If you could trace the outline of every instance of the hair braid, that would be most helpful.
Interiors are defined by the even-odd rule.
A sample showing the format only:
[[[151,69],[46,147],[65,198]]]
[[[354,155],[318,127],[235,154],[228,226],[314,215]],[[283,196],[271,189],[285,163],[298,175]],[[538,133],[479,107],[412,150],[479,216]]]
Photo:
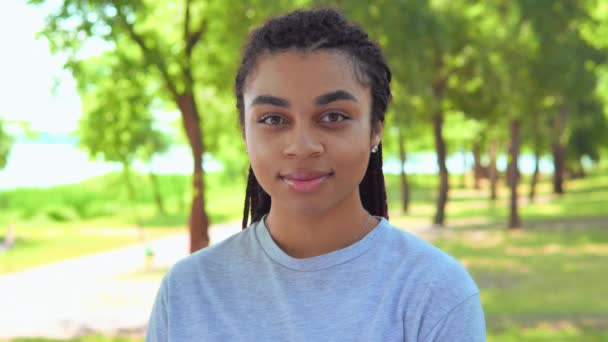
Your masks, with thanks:
[[[360,195],[363,206],[367,210],[373,215],[388,218],[387,202],[386,197],[386,193],[382,168],[382,147],[380,143],[377,152],[371,154],[367,170],[365,175],[359,187]]]
[[[250,208],[254,207],[252,203],[252,194],[254,190],[255,184],[257,182],[250,166],[248,173],[248,178],[246,190],[244,209],[242,225],[243,230],[248,226],[248,219],[250,215]]]
[[[252,206],[252,222],[256,222],[262,219],[263,216],[269,212],[271,203],[271,197],[263,190],[256,178],[255,183],[256,192],[252,194],[256,199],[256,206],[254,209]],[[253,171],[250,172],[253,174]]]

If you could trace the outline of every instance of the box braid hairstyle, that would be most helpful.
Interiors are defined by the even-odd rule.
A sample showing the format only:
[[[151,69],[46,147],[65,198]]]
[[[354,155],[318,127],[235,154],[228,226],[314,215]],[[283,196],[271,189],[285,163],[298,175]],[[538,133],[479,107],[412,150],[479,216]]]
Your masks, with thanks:
[[[255,67],[257,58],[263,55],[283,52],[289,49],[295,49],[307,53],[324,49],[340,51],[352,59],[358,81],[371,88],[372,102],[371,106],[372,130],[379,121],[384,122],[384,116],[391,98],[390,82],[391,72],[384,59],[379,46],[370,40],[366,32],[357,25],[348,23],[344,17],[333,9],[322,9],[318,10],[297,10],[289,14],[271,19],[262,26],[252,31],[244,48],[241,62],[235,80],[235,92],[241,127],[244,127],[244,104],[243,95],[247,77]],[[374,215],[388,218],[387,202],[382,163],[382,147],[380,143],[377,153],[372,153],[365,175],[359,186],[360,195],[364,208]],[[248,219],[251,215],[251,222],[257,222],[270,211],[271,198],[260,185],[250,166],[247,185],[242,228],[248,227]]]

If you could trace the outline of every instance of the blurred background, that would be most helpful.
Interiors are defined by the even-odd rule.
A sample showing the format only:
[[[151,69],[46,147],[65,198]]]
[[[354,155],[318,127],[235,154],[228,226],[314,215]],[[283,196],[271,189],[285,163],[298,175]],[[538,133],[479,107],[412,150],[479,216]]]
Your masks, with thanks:
[[[250,29],[270,17],[298,8],[333,7],[363,26],[383,48],[393,72],[394,99],[388,114],[383,147],[391,223],[425,238],[460,259],[480,285],[490,341],[608,341],[608,123],[608,0],[378,0],[374,1],[46,0],[4,0],[0,5],[0,295],[0,341],[142,341],[149,312],[162,276],[176,260],[239,231],[242,217],[247,159],[240,136],[232,87],[242,45]]]

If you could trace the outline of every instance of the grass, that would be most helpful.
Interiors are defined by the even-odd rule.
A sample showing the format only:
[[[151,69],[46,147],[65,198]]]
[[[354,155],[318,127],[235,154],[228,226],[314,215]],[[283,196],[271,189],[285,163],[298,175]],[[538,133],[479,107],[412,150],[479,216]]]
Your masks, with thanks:
[[[450,253],[466,265],[480,287],[487,323],[489,341],[608,341],[608,301],[604,300],[608,266],[608,172],[599,170],[582,179],[567,180],[565,195],[552,196],[550,177],[541,178],[536,201],[529,204],[526,198],[528,178],[522,180],[520,190],[520,207],[524,228],[510,231],[506,229],[509,190],[500,184],[499,197],[493,202],[487,200],[489,192],[485,183],[481,190],[459,187],[460,177],[451,178],[450,200],[446,208],[447,227],[429,236],[434,244]],[[404,215],[399,208],[399,177],[386,176],[392,223],[405,229],[429,226],[435,210],[436,178],[431,176],[410,176],[412,187],[412,202],[409,214]],[[130,230],[128,213],[109,205],[108,210],[115,211],[117,216],[100,215],[83,221],[55,222],[45,218],[47,226],[34,219],[25,222],[23,232],[32,231],[33,236],[49,235],[48,239],[32,240],[31,250],[18,257],[22,259],[58,239],[50,234],[63,230],[70,234],[80,231],[77,227],[84,221],[90,226],[89,233],[117,224],[124,224],[124,228],[116,228],[116,232]],[[207,204],[213,218],[226,220],[240,218],[243,185],[224,183],[209,186],[208,198],[214,198]],[[164,218],[155,214],[151,194],[146,201],[144,194],[138,207],[150,227],[149,232],[161,234],[184,226],[185,214],[178,211],[178,197],[167,190],[169,203],[173,202],[174,209],[171,214]],[[125,339],[95,335],[66,341],[78,342],[107,341],[142,341],[142,339]],[[70,242],[53,248],[57,250],[89,240],[92,236],[82,235]],[[134,278],[162,277],[163,269],[151,273],[133,274]],[[102,203],[89,201],[89,213],[103,207]],[[103,178],[91,181],[91,186],[109,181]],[[95,236],[95,245],[103,248],[101,236]],[[58,341],[60,340],[18,339],[13,341]],[[119,192],[100,185],[99,191]],[[21,217],[19,211],[11,210],[13,217]],[[56,252],[47,250],[46,257]],[[120,204],[122,195],[115,195]],[[117,238],[107,244],[117,243]],[[7,254],[0,256],[0,263]]]
[[[598,171],[590,174],[585,178],[566,181],[566,193],[560,196],[552,195],[551,175],[543,175],[538,186],[536,200],[530,204],[527,197],[529,190],[529,180],[526,176],[520,183],[518,191],[519,195],[520,211],[524,224],[553,218],[566,219],[572,219],[584,217],[605,217],[608,213],[605,208],[608,191],[608,172]],[[453,176],[450,180],[449,200],[446,206],[446,224],[450,226],[464,221],[476,227],[484,226],[474,222],[481,222],[491,226],[507,222],[510,194],[509,190],[503,182],[499,182],[498,197],[495,201],[489,201],[489,191],[487,181],[483,182],[480,190],[460,187],[461,176]],[[410,223],[418,219],[418,224],[427,224],[435,213],[435,201],[437,190],[437,179],[430,175],[418,175],[410,176],[411,196],[411,209],[405,216],[400,209],[399,177],[390,175],[386,179],[387,192],[391,217],[401,220],[406,217]],[[472,179],[467,178],[467,185],[472,186]]]
[[[8,225],[13,225],[16,237],[15,246],[7,251],[0,252],[0,274],[18,271],[48,263],[120,247],[142,241],[140,232],[136,227],[135,212],[139,216],[143,224],[146,238],[150,239],[186,230],[189,207],[189,201],[186,195],[190,177],[177,175],[159,176],[159,182],[167,213],[163,215],[159,214],[154,202],[149,180],[145,175],[137,175],[134,179],[136,187],[139,191],[134,206],[129,200],[120,174],[112,173],[107,175],[91,179],[78,184],[54,187],[45,189],[22,189],[0,192],[0,242],[7,235]],[[210,174],[207,178],[208,185],[206,191],[208,201],[206,206],[211,219],[215,223],[231,220],[241,215],[241,205],[234,205],[235,201],[240,204],[243,194],[241,182],[225,180],[225,176]]]
[[[608,271],[608,232],[605,228],[593,227],[574,227],[574,231],[557,231],[549,226],[529,231],[506,232],[502,230],[467,230],[452,232],[433,242],[439,247],[454,255],[466,265],[482,290],[482,299],[490,330],[497,331],[508,329],[512,325],[519,326],[523,324],[532,326],[543,323],[567,323],[582,330],[598,327],[608,330],[608,302],[600,300],[605,294],[605,282]]]
[[[504,342],[517,342],[524,341],[547,342],[581,342],[579,341],[591,342],[608,341],[608,332],[596,331],[592,329],[581,329],[566,322],[552,325],[550,324],[539,324],[538,326],[530,328],[523,328],[513,327],[506,331],[497,334],[489,332],[487,341]]]
[[[19,338],[11,340],[11,342],[128,342],[143,341],[143,339],[139,338],[118,337],[114,337],[98,335],[92,335],[88,336],[84,336],[79,338],[67,340],[54,339],[38,338]]]
[[[111,173],[106,175],[90,179],[78,184],[44,188],[20,189],[0,192],[0,226],[17,222],[21,224],[72,223],[80,224],[84,222],[95,225],[133,225],[138,215],[146,226],[184,225],[187,220],[190,202],[190,176],[178,175],[158,175],[160,192],[163,199],[166,215],[160,215],[155,205],[150,179],[145,175],[136,174],[133,178],[134,186],[137,190],[135,201],[129,200],[121,173]],[[240,209],[236,209],[233,202],[235,198],[243,197],[244,177],[229,180],[224,174],[206,174],[206,199],[214,198],[206,204],[212,221],[219,222],[234,217],[240,213]],[[228,201],[233,205],[225,205]]]

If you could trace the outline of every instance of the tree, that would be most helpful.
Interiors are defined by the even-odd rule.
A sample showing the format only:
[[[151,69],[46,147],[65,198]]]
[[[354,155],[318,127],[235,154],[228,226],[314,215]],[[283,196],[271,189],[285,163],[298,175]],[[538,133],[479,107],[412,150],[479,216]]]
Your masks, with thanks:
[[[159,84],[163,85],[165,98],[173,102],[180,111],[184,129],[190,145],[194,162],[192,183],[193,197],[189,223],[190,229],[190,248],[192,252],[208,245],[207,225],[208,220],[204,207],[204,187],[202,163],[204,143],[200,128],[200,116],[194,93],[195,79],[193,73],[193,52],[208,29],[209,17],[200,15],[193,15],[192,7],[196,5],[198,10],[194,13],[208,13],[199,9],[206,3],[187,1],[178,8],[167,3],[153,7],[140,0],[119,1],[115,0],[105,1],[65,0],[57,11],[47,18],[47,26],[43,33],[51,43],[54,50],[67,51],[73,60],[77,60],[77,54],[83,47],[83,41],[87,38],[96,37],[110,43],[115,51],[128,50],[134,68],[148,73]],[[179,35],[177,27],[172,25],[158,25],[159,22],[168,23],[176,23],[182,29]],[[33,0],[29,3],[40,4],[44,0]],[[165,16],[164,20],[158,20],[161,15]]]
[[[585,169],[582,163],[583,157],[587,157],[592,162],[599,162],[600,158],[600,147],[608,145],[608,136],[604,133],[608,132],[608,121],[605,116],[603,105],[593,94],[592,96],[580,103],[576,108],[577,120],[572,122],[571,127],[571,131],[567,146],[567,156],[570,163],[568,167],[572,172],[570,173],[580,176],[585,176]]]
[[[123,175],[130,201],[135,205],[137,192],[132,181],[131,171],[134,160],[138,158],[148,162],[155,153],[164,152],[168,146],[166,140],[161,132],[153,128],[153,120],[150,109],[153,100],[150,92],[145,90],[145,75],[131,71],[121,58],[106,54],[100,57],[85,62],[75,63],[70,67],[76,72],[80,94],[83,100],[83,116],[80,121],[78,134],[80,139],[80,144],[87,149],[92,157],[100,157],[107,161],[120,162],[123,166]],[[162,203],[158,189],[153,189],[159,210],[163,210]],[[141,228],[142,222],[134,206],[135,221]],[[157,185],[153,177],[153,188]]]
[[[13,140],[11,136],[7,133],[5,129],[2,121],[0,119],[0,171],[6,166],[10,152],[12,148]]]
[[[540,109],[530,113],[531,117],[530,118],[531,124],[526,126],[523,135],[530,137],[530,142],[534,159],[534,170],[530,179],[528,198],[530,202],[534,202],[536,195],[536,190],[540,174],[540,160],[541,156],[548,148],[549,133],[546,122],[547,117],[547,113]]]
[[[423,104],[417,96],[408,94],[398,79],[395,79],[392,84],[393,101],[390,112],[387,115],[386,128],[383,139],[383,149],[385,149],[384,155],[395,157],[399,160],[400,170],[400,178],[401,208],[403,213],[408,213],[411,201],[411,187],[408,175],[405,167],[407,158],[409,152],[426,150],[432,146],[432,138],[427,130],[426,122],[420,119],[423,114],[424,116]]]
[[[477,19],[469,32],[474,48],[470,57],[472,62],[468,64],[461,74],[461,78],[456,78],[449,88],[453,100],[468,116],[484,122],[495,131],[490,142],[490,156],[491,198],[496,199],[496,183],[497,175],[495,166],[497,147],[497,136],[508,127],[509,145],[509,162],[507,172],[507,182],[510,188],[510,213],[508,227],[513,228],[522,226],[518,210],[518,192],[519,173],[518,162],[521,144],[521,127],[527,123],[527,112],[534,109],[535,97],[530,85],[530,75],[531,61],[529,56],[533,54],[535,45],[531,30],[523,22],[517,7],[509,3],[493,3],[491,4],[477,5]]]
[[[605,60],[605,54],[586,40],[580,27],[590,28],[582,24],[590,22],[591,12],[597,7],[598,3],[592,0],[570,1],[553,1],[548,5],[534,0],[520,0],[516,2],[520,9],[524,20],[530,25],[538,42],[538,57],[536,66],[533,70],[533,79],[541,81],[545,92],[541,99],[550,113],[549,122],[551,129],[551,147],[554,163],[553,189],[555,193],[560,194],[564,192],[563,182],[567,159],[566,148],[571,130],[569,126],[573,116],[578,114],[577,107],[589,94],[594,93],[597,83],[597,76],[593,66],[598,64]]]
[[[449,181],[446,160],[448,151],[444,135],[445,112],[450,109],[446,97],[446,87],[455,74],[467,63],[470,49],[467,39],[468,18],[465,14],[462,1],[402,1],[382,2],[370,7],[367,22],[369,27],[380,27],[384,32],[381,42],[384,40],[389,61],[395,77],[405,90],[404,95],[415,97],[424,104],[420,106],[424,111],[419,120],[428,122],[432,128],[439,172],[439,189],[433,223],[439,226],[445,224],[445,208],[448,198]]]
[[[191,253],[209,244],[207,229],[209,222],[205,209],[204,193],[205,187],[202,164],[205,147],[204,132],[197,94],[202,91],[200,85],[213,80],[226,80],[227,67],[223,63],[227,57],[233,59],[232,55],[221,49],[229,46],[232,51],[238,51],[237,45],[251,21],[244,5],[225,2],[213,2],[190,0],[179,2],[167,0],[152,3],[141,0],[63,0],[56,11],[47,17],[47,24],[43,34],[49,40],[53,51],[66,52],[72,62],[78,61],[80,52],[92,41],[104,41],[108,49],[129,59],[132,70],[144,73],[148,76],[146,86],[152,84],[158,98],[178,109],[181,115],[183,127],[191,150],[193,161],[192,186],[192,203],[189,217],[190,247]],[[235,34],[230,35],[223,22],[238,24],[231,28]],[[29,0],[33,4],[41,4],[46,0]],[[217,63],[217,68],[208,67],[209,63]],[[122,76],[128,79],[128,73]]]

